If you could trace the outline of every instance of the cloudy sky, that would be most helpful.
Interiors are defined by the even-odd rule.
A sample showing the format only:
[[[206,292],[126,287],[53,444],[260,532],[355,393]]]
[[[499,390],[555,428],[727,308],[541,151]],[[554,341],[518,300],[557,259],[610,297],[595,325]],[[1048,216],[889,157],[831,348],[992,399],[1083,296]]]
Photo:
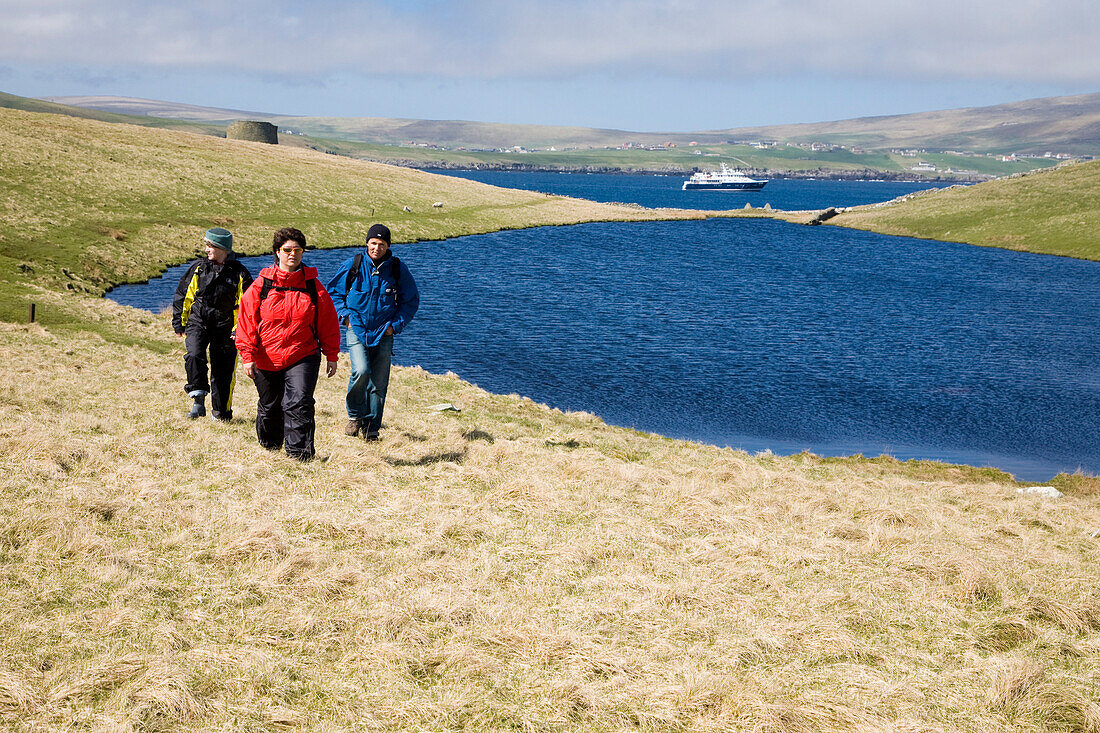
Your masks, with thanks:
[[[822,120],[984,105],[1031,98],[1100,91],[1100,3],[1095,0],[507,0],[231,0],[0,0],[0,91],[26,96],[119,95],[287,114],[457,119],[681,131]]]

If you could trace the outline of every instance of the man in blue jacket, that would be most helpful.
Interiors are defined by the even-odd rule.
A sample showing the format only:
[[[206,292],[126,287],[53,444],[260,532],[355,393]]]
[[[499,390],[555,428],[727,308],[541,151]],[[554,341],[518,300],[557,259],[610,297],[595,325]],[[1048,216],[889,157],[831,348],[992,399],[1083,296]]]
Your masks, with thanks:
[[[394,336],[402,331],[414,317],[419,305],[418,290],[408,268],[390,253],[391,233],[385,225],[377,224],[371,226],[366,237],[366,258],[361,252],[345,261],[336,274],[326,285],[341,321],[346,327],[346,340],[350,356],[351,372],[346,399],[348,422],[345,432],[350,436],[361,434],[364,439],[372,441],[378,439],[388,385]]]

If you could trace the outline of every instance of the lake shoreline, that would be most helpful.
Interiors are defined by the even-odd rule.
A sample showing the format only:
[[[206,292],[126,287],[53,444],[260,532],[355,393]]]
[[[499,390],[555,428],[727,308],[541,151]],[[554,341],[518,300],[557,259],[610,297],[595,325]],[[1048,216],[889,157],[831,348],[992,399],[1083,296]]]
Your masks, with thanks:
[[[684,169],[630,169],[613,166],[545,166],[534,164],[480,164],[475,166],[434,162],[425,165],[412,160],[392,164],[428,172],[480,172],[555,173],[597,174],[632,176],[678,177],[685,178],[695,171],[714,169],[714,165],[706,166],[702,164]],[[915,183],[973,183],[990,180],[990,176],[956,176],[916,177],[907,173],[866,169],[855,171],[833,170],[809,171],[779,171],[767,169],[745,168],[748,174],[773,180],[819,180]]]
[[[1097,471],[1100,459],[1084,436],[1096,436],[1072,391],[1082,381],[1066,331],[1100,326],[1081,305],[1063,307],[1035,294],[1043,281],[1060,288],[1068,276],[1090,288],[1100,274],[1094,265],[981,250],[955,243],[937,247],[846,229],[797,230],[777,222],[711,219],[670,225],[663,222],[584,224],[562,232],[512,230],[438,243],[407,244],[394,251],[413,268],[422,289],[432,294],[410,335],[402,339],[400,364],[418,364],[434,374],[452,371],[495,394],[519,393],[555,407],[593,412],[613,424],[636,427],[665,436],[786,453],[807,449],[822,455],[878,454],[993,465],[1028,480],[1043,480],[1079,465]],[[1043,384],[1042,397],[1029,398],[1028,424],[1041,423],[1045,414],[1069,430],[1065,439],[1035,427],[1043,441],[1019,438],[1012,429],[974,429],[974,425],[1009,425],[1006,414],[1022,415],[1014,400],[983,388],[980,346],[985,343],[995,355],[1010,347],[1025,369],[1006,368],[1002,376],[1012,385]],[[158,312],[168,305],[182,266],[156,282],[115,292],[112,300]],[[960,300],[966,273],[978,268],[1005,284],[1001,300],[1015,304],[1026,298],[1031,308],[988,304],[986,288]],[[352,252],[342,249],[311,252],[307,259],[325,283]],[[670,314],[668,299],[653,292],[680,292],[692,302],[691,326]],[[1038,363],[1035,343],[1026,335],[1033,326],[1048,333],[1045,361],[1066,366],[1052,374]],[[562,260],[598,279],[599,288],[577,281],[554,264]],[[648,243],[666,237],[678,243],[674,253],[654,252]],[[540,365],[544,361],[570,365],[568,379]],[[899,420],[898,414],[919,415],[929,404],[939,407],[921,420]],[[564,347],[555,334],[585,325]],[[263,256],[243,261],[255,273],[271,259]],[[651,345],[669,343],[670,364]],[[468,263],[455,255],[466,250],[484,254]],[[838,291],[826,297],[821,278],[827,278]],[[990,309],[999,314],[996,328],[982,315]],[[443,316],[450,312],[471,314],[458,323]],[[888,335],[875,325],[881,318],[892,324]],[[886,318],[897,307],[907,314],[904,319]],[[638,336],[624,339],[622,323]],[[670,412],[653,406],[680,403]],[[948,424],[935,415],[956,415]],[[461,278],[461,290],[447,287]]]

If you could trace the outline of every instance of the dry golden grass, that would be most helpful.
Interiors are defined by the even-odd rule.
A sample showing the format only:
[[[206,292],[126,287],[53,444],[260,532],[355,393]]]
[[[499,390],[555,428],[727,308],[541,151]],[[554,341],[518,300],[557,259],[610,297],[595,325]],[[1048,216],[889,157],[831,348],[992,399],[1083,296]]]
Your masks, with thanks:
[[[492,396],[452,376],[432,376],[416,368],[396,369],[383,439],[372,445],[342,435],[344,370],[318,390],[318,461],[304,465],[258,447],[253,433],[254,389],[241,374],[233,424],[186,420],[181,353],[111,343],[92,333],[0,324],[0,456],[7,468],[1,477],[0,721],[11,730],[127,730],[248,731],[286,730],[1081,731],[1100,731],[1100,503],[1092,492],[1053,501],[1022,497],[1004,475],[956,467],[796,457],[756,456],[609,427],[590,415],[552,410],[515,396]],[[72,294],[63,299],[161,349],[178,349],[164,319]],[[427,410],[440,401],[459,405],[458,414]]]

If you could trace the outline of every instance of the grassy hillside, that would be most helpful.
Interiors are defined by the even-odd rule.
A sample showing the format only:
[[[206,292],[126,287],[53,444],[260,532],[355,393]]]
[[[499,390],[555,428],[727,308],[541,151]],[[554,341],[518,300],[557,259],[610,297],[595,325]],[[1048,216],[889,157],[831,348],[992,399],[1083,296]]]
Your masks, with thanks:
[[[716,169],[720,161],[774,175],[839,175],[971,178],[1007,174],[1055,164],[1052,160],[1003,161],[995,157],[934,154],[921,156],[939,165],[935,173],[910,171],[916,160],[882,151],[820,150],[788,146],[764,149],[728,143],[730,133],[634,133],[628,131],[450,121],[403,120],[386,118],[331,118],[295,117],[201,107],[157,101],[106,97],[58,97],[79,106],[68,106],[0,94],[0,107],[52,112],[153,127],[190,130],[224,137],[226,123],[243,118],[267,120],[281,127],[281,144],[309,148],[360,159],[417,167],[503,167],[636,172],[685,172],[697,169]],[[616,147],[629,143],[660,147],[671,140],[677,147],[650,149]],[[489,151],[485,148],[510,148],[523,145],[527,151]],[[963,174],[944,173],[947,166],[970,172]],[[169,117],[176,116],[196,121],[186,122]],[[433,146],[408,145],[409,141]],[[811,136],[806,140],[830,139]]]
[[[135,124],[151,128],[175,130],[225,137],[225,125],[214,124],[178,119],[152,118],[138,115],[122,114],[90,108],[86,109],[73,106],[17,96],[0,92],[0,108],[14,109],[24,111],[57,114],[114,123]]]
[[[482,148],[524,146],[575,145],[585,147],[615,146],[631,140],[657,145],[672,139],[687,142],[691,133],[651,133],[583,127],[495,123],[458,120],[429,120],[375,117],[338,117],[296,116],[257,112],[246,112],[133,98],[84,96],[51,98],[66,104],[137,115],[147,114],[182,119],[227,123],[247,114],[249,118],[272,122],[282,128],[330,139],[394,145],[408,141],[429,142],[450,147],[463,146]],[[703,134],[702,141],[719,142],[724,139],[720,133]]]
[[[772,139],[797,142],[816,141],[858,146],[871,149],[908,148],[929,148],[939,150],[965,150],[1000,153],[1019,152],[1041,153],[1052,150],[1077,154],[1097,154],[1100,150],[1100,94],[1035,99],[985,107],[934,111],[901,115],[869,117],[829,122],[742,128],[720,131],[726,135],[741,139]]]
[[[1100,154],[1100,93],[1026,100],[999,105],[811,123],[734,128],[710,131],[642,132],[594,128],[365,117],[317,117],[262,114],[256,118],[319,137],[395,145],[410,140],[452,147],[459,146],[490,148],[523,145],[527,147],[566,146],[592,147],[617,146],[630,141],[656,146],[670,140],[682,145],[692,141],[714,144],[734,140],[776,140],[786,142],[830,142],[877,150],[926,147],[938,150],[969,150],[983,152],[1042,152],[1053,150],[1082,154]],[[205,121],[227,122],[240,117],[233,111],[147,100],[112,97],[64,97],[57,101],[132,114],[150,114]]]
[[[318,460],[304,465],[255,444],[253,386],[240,374],[232,424],[186,420],[181,347],[167,320],[98,298],[107,283],[140,278],[190,254],[207,225],[231,225],[247,252],[263,251],[274,227],[295,223],[322,247],[357,241],[366,223],[383,218],[406,240],[541,223],[668,215],[511,191],[303,151],[24,112],[0,111],[0,295],[9,301],[34,298],[45,321],[16,324],[22,310],[0,316],[0,461],[0,726],[33,731],[508,730],[543,731],[1100,731],[1100,481],[1077,475],[1054,479],[1068,497],[1054,502],[1020,494],[1009,476],[993,470],[881,459],[756,456],[609,427],[591,415],[555,411],[516,396],[493,396],[452,376],[395,368],[381,442],[366,443],[342,434],[345,366],[318,386]]]
[[[510,228],[616,219],[699,218],[700,212],[655,212],[497,188],[464,180],[295,149],[53,115],[0,109],[0,195],[6,206],[0,225],[0,318],[22,317],[33,285],[98,294],[114,283],[145,279],[195,254],[204,229],[218,224],[231,227],[243,252],[254,255],[268,250],[273,230],[290,224],[303,229],[312,245],[326,248],[359,244],[372,221],[387,221],[398,241],[413,241]]]
[[[862,207],[835,217],[829,223],[885,233],[968,243],[1034,252],[1100,260],[1100,161],[1059,166],[1055,169],[963,187],[926,192],[891,204]]]

